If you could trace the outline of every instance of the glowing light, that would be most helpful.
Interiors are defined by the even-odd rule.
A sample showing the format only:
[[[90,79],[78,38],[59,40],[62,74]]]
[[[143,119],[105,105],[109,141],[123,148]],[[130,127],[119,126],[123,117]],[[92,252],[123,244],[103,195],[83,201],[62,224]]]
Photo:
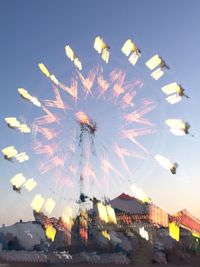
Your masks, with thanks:
[[[182,99],[182,97],[177,94],[174,94],[166,98],[166,101],[170,103],[170,104],[174,104],[180,102]]]
[[[82,68],[82,65],[78,58],[76,57],[74,60],[74,64],[81,72]]]
[[[94,49],[100,54],[103,48],[106,46],[104,42],[103,43],[103,39],[99,36],[98,35],[95,39],[94,44]]]
[[[43,207],[44,211],[48,213],[49,214],[51,214],[54,208],[56,203],[55,202],[52,198],[48,198],[45,203]]]
[[[181,136],[189,133],[188,131],[190,127],[191,126],[187,123],[186,123],[179,119],[169,119],[164,122],[170,127],[170,132],[171,132],[175,135]]]
[[[9,146],[9,147],[2,149],[2,153],[3,153],[5,158],[7,159],[11,159],[11,158],[16,156],[18,153],[18,151],[13,147],[15,146]]]
[[[123,94],[125,90],[124,89],[121,84],[117,83],[115,83],[115,85],[113,87],[113,92],[114,96],[118,97],[120,94]]]
[[[116,154],[120,159],[124,167],[129,174],[131,174],[131,173],[126,162],[125,157],[126,156],[131,156],[130,152],[126,149],[121,147],[116,143],[115,142],[114,150]]]
[[[53,88],[55,96],[55,100],[46,100],[44,101],[46,106],[51,107],[52,107],[65,110],[67,107],[67,106],[63,101],[60,94],[58,89],[55,87]]]
[[[180,102],[183,96],[187,97],[185,98],[190,98],[186,95],[185,95],[184,91],[185,91],[180,85],[175,82],[168,84],[162,87],[161,90],[167,95],[171,95],[166,98],[167,102],[171,103],[169,104],[174,104]]]
[[[74,56],[75,56],[73,51],[69,45],[66,45],[65,47],[65,51],[68,58],[72,61],[74,60]]]
[[[66,207],[66,209],[65,207],[62,214],[62,218],[65,225],[69,228],[71,228],[71,227],[73,224],[73,218],[72,214],[73,216],[73,211],[70,207]]]
[[[132,39],[128,39],[124,44],[121,49],[122,53],[123,53],[127,56],[129,56],[129,55],[134,49],[134,45],[132,41],[130,40]]]
[[[48,78],[57,86],[59,86],[59,84],[60,84],[58,80],[55,76],[54,74],[50,73],[43,63],[39,63],[38,66],[43,74]]]
[[[20,122],[14,117],[8,117],[6,118],[5,119],[5,120],[8,126],[12,128],[18,128],[20,126]]]
[[[177,226],[175,222],[171,222],[170,224],[169,222],[169,235],[174,239],[177,241],[179,241],[180,230],[179,226]]]
[[[123,177],[119,171],[104,157],[102,159],[102,168],[105,174],[108,175],[110,170],[112,171],[118,176],[122,178],[123,178]]]
[[[135,65],[137,62],[140,56],[134,52],[134,53],[131,54],[128,60],[130,63],[130,64]]]
[[[99,218],[107,223],[112,223],[117,224],[117,222],[115,212],[113,208],[112,208],[110,204],[106,205],[105,206],[102,202],[98,202],[100,203],[97,203],[97,207],[99,216]]]
[[[125,92],[124,82],[125,80],[125,76],[126,76],[125,72],[116,69],[111,72],[109,76],[111,81],[114,83],[112,88],[113,96],[116,97],[117,97]]]
[[[25,152],[21,152],[23,153],[20,153],[16,155],[15,156],[16,160],[17,160],[21,163],[28,160],[29,158],[29,157]]]
[[[33,209],[34,210],[37,212],[41,212],[40,211],[45,201],[45,199],[39,194],[35,195],[35,196],[31,203],[31,206]]]
[[[102,75],[97,78],[97,79],[99,87],[100,91],[101,89],[101,94],[102,94],[107,91],[107,90],[109,87],[109,83],[104,79]]]
[[[171,95],[165,99],[171,104],[174,104],[180,102],[183,96],[187,97],[185,98],[190,98],[186,95],[185,95],[184,91],[186,91],[182,88],[183,87],[175,82],[168,84],[162,87],[161,90],[167,95]]]
[[[164,93],[167,95],[169,95],[175,93],[180,94],[182,90],[181,89],[180,85],[179,85],[175,82],[168,84],[162,87],[161,89],[163,92]]]
[[[147,240],[149,240],[149,236],[148,232],[143,228],[145,227],[141,227],[140,229],[139,227],[139,235],[143,238]]]
[[[25,124],[20,124],[19,127],[16,128],[18,128],[20,132],[25,133],[30,133],[31,131],[31,129]]]
[[[56,234],[56,229],[51,225],[47,225],[45,226],[46,228],[46,234],[47,238],[52,240],[52,243],[54,241]]]
[[[104,60],[107,64],[109,60],[109,49],[110,49],[103,40],[100,36],[97,36],[95,39],[94,44],[94,48],[100,55],[101,53],[101,57],[103,61]]]
[[[106,207],[108,218],[108,222],[112,222],[111,223],[117,224],[117,221],[114,209],[112,208],[110,204],[108,205],[106,205]]]
[[[59,87],[69,94],[76,100],[77,100],[78,94],[77,90],[78,84],[76,80],[72,79],[71,86],[69,87],[61,83],[60,82]]]
[[[109,54],[110,56],[109,50],[106,48],[104,48],[102,52],[102,55],[101,56],[103,60],[107,63],[108,63],[109,59]]]
[[[39,63],[38,66],[43,74],[47,77],[49,78],[50,77],[50,73],[43,63]]]
[[[37,126],[37,132],[42,134],[47,140],[51,140],[57,136],[57,132],[53,129],[49,129],[44,127],[41,127]]]
[[[173,163],[168,159],[158,154],[155,157],[155,158],[162,167],[166,169],[171,171],[173,173],[171,174],[176,174],[176,170],[178,166],[178,164],[177,163]]]
[[[59,155],[61,156],[55,155],[57,156],[52,157],[49,161],[41,164],[40,167],[39,166],[41,172],[44,173],[56,167],[62,166],[61,167],[65,166],[64,165],[65,158],[63,157],[65,156]]]
[[[142,128],[140,129],[134,129],[126,130],[122,131],[122,135],[126,138],[127,138],[139,147],[145,152],[148,153],[148,151],[140,142],[136,140],[136,137],[144,135],[152,134],[155,133],[155,130],[150,128]]]
[[[163,76],[164,72],[162,68],[159,68],[157,69],[151,73],[152,78],[155,80],[157,80]]]
[[[128,150],[118,145],[120,144],[116,143],[114,145],[114,151],[121,161],[124,167],[129,174],[130,176],[131,174],[131,173],[126,162],[125,157],[127,156],[141,159],[145,159],[144,155],[142,155],[136,152],[132,151],[131,152]]]
[[[80,73],[79,72],[79,77],[86,93],[86,97],[90,92],[91,94],[91,90],[94,83],[95,78],[95,74],[91,71],[90,71],[88,76],[87,78],[83,78],[85,77]]]
[[[30,192],[31,191],[37,186],[37,182],[32,178],[29,179],[25,182],[23,186],[24,186],[26,190]]]
[[[39,100],[35,97],[31,97],[30,102],[31,102],[36,106],[41,107],[41,104]]]
[[[80,61],[72,49],[68,44],[66,47],[65,45],[65,49],[66,55],[74,64],[79,70],[82,70],[82,65]]]
[[[43,145],[38,141],[39,142],[35,142],[34,146],[34,150],[36,153],[37,154],[42,154],[51,155],[51,156],[57,151],[58,145],[56,144]]]
[[[155,54],[157,55],[155,55],[151,58],[145,63],[147,67],[151,70],[152,70],[154,69],[162,63],[162,60],[159,55]]]
[[[36,119],[36,124],[40,126],[41,125],[49,124],[51,123],[58,122],[58,118],[51,112],[45,107],[42,107],[42,108],[47,115],[45,115]]]
[[[107,223],[109,222],[108,214],[107,211],[106,207],[103,203],[99,202],[98,204],[97,202],[97,206],[99,217],[99,218]]]
[[[59,85],[59,81],[58,80],[55,76],[56,75],[51,74],[49,77],[52,82],[56,85],[58,86]]]
[[[18,91],[21,97],[27,100],[31,100],[31,96],[28,92],[28,91],[23,88],[18,88]]]
[[[136,92],[134,91],[130,92],[128,92],[123,96],[122,101],[122,106],[123,108],[132,107],[134,106],[133,100],[136,95]]]
[[[171,133],[177,136],[181,136],[185,135],[185,133],[182,129],[172,128],[170,129],[169,129]]]
[[[82,124],[89,124],[90,122],[90,121],[87,115],[85,115],[87,114],[81,111],[80,111],[76,113],[76,117],[78,121]]]
[[[123,54],[124,53],[128,58],[129,55],[128,62],[129,60],[130,64],[135,65],[137,62],[139,58],[140,56],[141,58],[141,53],[139,49],[137,47],[131,40],[132,39],[128,39],[124,44],[121,50]]]
[[[11,184],[17,188],[19,188],[23,185],[26,180],[26,179],[23,175],[22,173],[19,173],[17,174],[10,180]]]
[[[151,103],[146,103],[148,104],[144,104],[143,106],[136,110],[131,113],[129,113],[124,116],[124,119],[129,122],[134,122],[146,125],[152,126],[153,124],[148,120],[142,117],[144,116],[144,115],[149,113],[151,111],[156,107],[155,105]]]
[[[124,81],[125,81],[126,73],[123,71],[118,69],[114,69],[109,75],[109,77],[112,83],[113,83],[117,82],[118,84],[123,85]]]
[[[176,128],[185,129],[185,124],[182,120],[178,119],[167,119],[165,122],[168,126],[172,128]]]
[[[26,100],[30,101],[31,102],[35,105],[39,107],[41,107],[41,104],[37,98],[29,94],[28,91],[23,88],[18,88],[18,93],[19,91],[20,96]]]
[[[105,230],[101,232],[104,237],[109,240],[110,240],[110,234]]]
[[[139,188],[135,185],[131,185],[130,188],[133,193],[134,198],[135,197],[144,203],[151,203],[151,200],[145,193],[141,188]]]

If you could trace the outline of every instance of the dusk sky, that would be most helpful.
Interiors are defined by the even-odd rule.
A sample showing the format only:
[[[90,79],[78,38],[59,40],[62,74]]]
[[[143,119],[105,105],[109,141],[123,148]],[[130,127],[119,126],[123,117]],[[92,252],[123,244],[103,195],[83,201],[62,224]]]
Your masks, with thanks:
[[[121,111],[118,106],[107,105],[103,99],[92,103],[87,99],[82,103],[83,107],[98,120],[100,132],[96,150],[101,150],[101,140],[109,153],[110,162],[119,170],[125,180],[121,181],[114,174],[110,174],[110,187],[105,193],[111,198],[123,192],[130,194],[130,185],[134,184],[142,188],[154,203],[168,212],[173,213],[185,208],[200,219],[200,169],[199,165],[200,153],[200,91],[199,87],[200,81],[200,18],[199,14],[200,4],[199,0],[170,0],[166,1],[152,0],[111,0],[107,1],[85,0],[33,0],[0,0],[0,76],[1,86],[0,109],[1,149],[13,144],[17,149],[30,153],[30,161],[26,163],[9,162],[4,159],[2,154],[0,158],[0,223],[11,224],[20,219],[27,220],[32,219],[31,200],[37,192],[47,197],[51,196],[56,199],[57,215],[61,212],[59,201],[75,201],[73,191],[78,192],[77,183],[73,187],[63,189],[55,185],[56,175],[56,170],[43,174],[37,169],[37,164],[41,159],[41,155],[34,155],[32,150],[33,134],[27,135],[8,128],[4,120],[5,117],[16,117],[33,126],[35,118],[44,115],[38,108],[21,99],[17,91],[18,87],[24,87],[33,95],[39,99],[54,99],[52,87],[49,82],[41,73],[37,66],[41,61],[55,74],[58,79],[68,84],[75,73],[75,69],[72,63],[66,58],[64,47],[68,44],[75,50],[83,65],[83,75],[87,76],[89,70],[97,65],[103,66],[105,77],[115,68],[122,69],[127,75],[127,79],[130,83],[138,80],[145,85],[139,90],[136,107],[138,108],[143,98],[152,99],[156,104],[156,108],[145,117],[156,124],[156,134],[144,136],[139,139],[149,151],[150,156],[147,160],[128,159],[131,175],[127,174],[111,154],[111,141],[121,140],[117,132],[123,122],[116,118]],[[174,105],[166,103],[165,96],[161,91],[161,87],[172,82],[177,82],[181,84],[190,98]],[[13,191],[9,180],[18,172],[22,172],[27,177],[34,177],[38,184],[38,188],[29,193],[24,191],[20,194]],[[156,82],[152,78],[144,63],[155,54],[161,55],[170,68],[164,76]],[[128,38],[132,39],[142,51],[142,56],[135,68],[129,64],[127,59],[121,52],[122,45]],[[171,134],[164,122],[168,118],[178,118],[188,122],[191,126],[190,135],[178,137]],[[110,61],[107,66],[93,48],[94,39],[99,34],[110,47]],[[168,171],[160,166],[153,158],[154,154],[161,154],[179,164],[177,175],[173,175]],[[95,163],[97,176],[101,176],[99,169],[98,157]],[[63,134],[58,144],[62,146],[63,140],[69,136]],[[102,179],[99,177],[99,190],[102,191]],[[132,151],[139,151],[137,147],[131,146]],[[71,127],[76,127],[76,123],[71,121]],[[70,110],[66,116],[70,116],[74,111]],[[94,188],[98,192],[98,185]]]

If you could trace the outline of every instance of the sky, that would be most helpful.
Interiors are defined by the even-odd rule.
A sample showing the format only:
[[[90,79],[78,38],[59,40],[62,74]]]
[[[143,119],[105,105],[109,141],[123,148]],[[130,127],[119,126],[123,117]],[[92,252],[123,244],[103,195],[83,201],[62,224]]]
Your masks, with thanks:
[[[150,150],[152,154],[162,154],[179,163],[178,174],[174,175],[163,169],[152,159],[141,161],[128,161],[132,171],[132,182],[143,189],[153,202],[168,212],[173,213],[185,208],[200,219],[200,196],[199,192],[200,184],[199,169],[200,147],[199,103],[200,95],[199,87],[200,81],[199,69],[200,53],[200,35],[199,31],[200,19],[199,14],[200,4],[198,0],[189,1],[183,0],[170,1],[148,0],[122,0],[98,1],[87,0],[81,1],[45,0],[41,1],[9,0],[0,0],[0,78],[1,84],[0,111],[1,149],[12,144],[31,153],[32,136],[23,136],[7,127],[4,121],[4,117],[13,116],[31,121],[35,117],[41,115],[39,110],[19,98],[17,87],[23,87],[39,98],[51,99],[53,95],[48,82],[41,74],[37,66],[38,62],[43,62],[55,73],[57,77],[64,80],[68,83],[74,74],[74,67],[67,59],[64,52],[64,45],[69,44],[76,51],[84,66],[84,76],[94,64],[101,64],[107,74],[114,68],[120,68],[126,71],[129,80],[139,78],[144,84],[141,95],[156,100],[157,108],[147,117],[156,123],[158,133],[155,137],[147,136],[142,140]],[[30,206],[30,202],[35,193],[24,192],[20,195],[13,191],[10,184],[10,178],[20,171],[25,172],[28,177],[36,177],[42,193],[47,197],[48,185],[54,186],[51,172],[41,176],[37,167],[38,157],[33,155],[29,163],[21,165],[5,161],[2,154],[0,161],[0,223],[10,224],[20,219],[27,220],[32,219],[32,212]],[[167,105],[160,89],[165,84],[176,81],[182,84],[190,98],[174,106]],[[158,81],[153,81],[144,65],[147,60],[156,53],[160,54],[170,67],[168,73]],[[190,123],[192,136],[177,137],[170,134],[163,122],[168,117],[180,118]],[[141,62],[135,67],[130,65],[120,51],[122,45],[128,38],[132,39],[142,51]],[[106,67],[93,48],[93,41],[98,34],[111,46],[110,63]],[[116,108],[111,109],[107,112],[103,101],[99,105],[91,104],[89,110],[95,110],[98,115],[101,110],[107,124],[112,124],[111,112],[118,112]],[[120,189],[129,193],[128,182],[122,187],[116,186],[113,178],[111,196],[115,196],[120,193]],[[57,191],[55,197],[58,203],[63,200],[63,190],[53,188]],[[105,132],[108,142],[112,139],[113,133]],[[77,187],[69,190],[78,191]],[[71,196],[67,189],[65,193]],[[113,165],[117,163],[113,158]]]

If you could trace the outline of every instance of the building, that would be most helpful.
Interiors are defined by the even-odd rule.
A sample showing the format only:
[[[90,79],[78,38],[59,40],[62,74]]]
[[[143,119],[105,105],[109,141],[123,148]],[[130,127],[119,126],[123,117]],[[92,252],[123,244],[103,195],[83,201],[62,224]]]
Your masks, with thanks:
[[[155,225],[159,227],[168,227],[168,222],[169,224],[168,217],[169,217],[167,213],[163,210],[152,203],[145,203],[133,197],[123,193],[111,201],[110,202],[111,206],[114,208],[118,219],[124,221],[124,223],[129,224],[140,222],[140,223],[144,222],[149,223]]]
[[[189,230],[193,233],[199,235],[200,235],[200,220],[196,218],[192,215],[185,209],[184,209],[171,216],[170,216],[169,220],[172,222],[174,222],[181,227],[185,229]]]

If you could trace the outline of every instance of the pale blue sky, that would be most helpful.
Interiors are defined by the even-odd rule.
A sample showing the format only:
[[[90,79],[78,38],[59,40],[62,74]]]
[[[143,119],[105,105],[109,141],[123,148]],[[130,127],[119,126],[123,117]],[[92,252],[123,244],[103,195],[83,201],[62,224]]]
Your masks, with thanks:
[[[200,69],[199,65],[200,57],[200,18],[199,14],[200,4],[199,0],[170,0],[166,1],[152,0],[120,0],[100,1],[78,0],[68,1],[36,0],[22,1],[0,0],[0,74],[1,88],[0,107],[1,149],[11,144],[28,149],[29,136],[23,137],[7,128],[3,120],[7,116],[23,116],[34,117],[37,111],[30,108],[29,103],[24,103],[20,98],[17,92],[17,87],[25,87],[38,97],[44,97],[45,91],[49,89],[47,81],[42,76],[37,67],[38,62],[42,61],[60,77],[65,77],[73,71],[73,67],[66,59],[64,52],[64,46],[69,43],[80,57],[87,71],[92,65],[101,62],[98,56],[92,48],[94,37],[99,34],[111,45],[111,57],[110,68],[121,67],[131,75],[138,75],[145,82],[147,95],[160,100],[164,98],[159,89],[167,83],[177,81],[181,83],[191,98],[173,107],[168,105],[162,100],[153,114],[153,118],[157,123],[159,134],[153,142],[154,146],[151,152],[166,155],[178,162],[180,166],[178,175],[174,176],[169,173],[150,160],[141,164],[139,169],[134,175],[134,181],[139,186],[160,206],[170,212],[174,212],[185,207],[200,218],[200,184],[199,169],[200,147],[200,108],[199,104],[200,94],[199,86],[200,82]],[[30,197],[24,194],[19,196],[11,190],[9,180],[16,172],[20,171],[18,164],[14,166],[0,157],[0,164],[0,223],[10,223],[21,218],[27,219],[31,217],[31,212],[29,207]],[[148,71],[144,72],[144,62],[155,53],[159,53],[166,61],[171,68],[166,77],[161,79],[157,82],[152,81],[148,75]],[[191,123],[191,131],[196,137],[189,137],[178,138],[169,134],[162,121],[168,117],[179,117]],[[124,41],[131,37],[141,49],[142,53],[141,63],[135,69],[129,65],[121,54],[120,49]],[[25,164],[21,169],[29,176],[39,176],[38,171],[34,169],[33,165],[36,160],[35,156],[26,168]],[[40,177],[41,184],[45,187],[46,180]],[[148,137],[147,146],[151,143],[152,137]]]

